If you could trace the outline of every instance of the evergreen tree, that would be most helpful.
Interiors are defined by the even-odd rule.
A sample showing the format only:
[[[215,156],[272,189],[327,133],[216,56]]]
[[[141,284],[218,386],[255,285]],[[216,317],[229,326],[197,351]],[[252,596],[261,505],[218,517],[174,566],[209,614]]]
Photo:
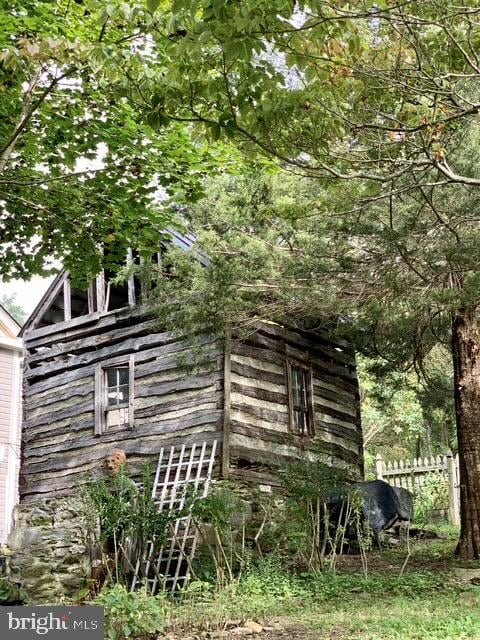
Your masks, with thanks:
[[[177,316],[184,323],[207,323],[218,328],[229,320],[248,332],[259,318],[296,321],[303,326],[314,326],[321,317],[325,323],[338,318],[335,330],[351,334],[360,349],[388,360],[390,368],[415,366],[418,372],[425,372],[425,360],[439,344],[450,349],[453,357],[454,393],[460,462],[462,529],[458,551],[463,558],[480,556],[480,543],[476,524],[480,506],[480,486],[476,470],[480,460],[480,362],[477,358],[480,342],[477,310],[480,303],[479,220],[475,187],[457,184],[439,189],[434,183],[418,192],[402,191],[402,180],[396,184],[397,195],[373,203],[362,201],[362,188],[353,183],[340,186],[336,182],[321,187],[317,182],[283,173],[276,176],[225,178],[211,182],[205,199],[189,210],[191,221],[199,235],[199,243],[211,261],[207,270],[190,256],[171,250],[169,260],[178,278],[166,280],[157,290],[163,301],[176,299]],[[459,140],[455,160],[467,173],[478,160],[478,141],[472,131],[469,136]],[[345,202],[355,203],[346,213]],[[183,280],[183,294],[178,285]]]

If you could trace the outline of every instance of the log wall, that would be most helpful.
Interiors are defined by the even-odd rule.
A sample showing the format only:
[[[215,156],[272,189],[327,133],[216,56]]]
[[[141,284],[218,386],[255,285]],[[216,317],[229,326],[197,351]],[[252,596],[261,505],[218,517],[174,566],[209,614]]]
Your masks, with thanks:
[[[126,451],[130,467],[135,472],[146,461],[154,461],[160,447],[182,442],[219,441],[226,435],[218,462],[225,474],[237,479],[273,484],[268,468],[276,464],[281,465],[310,451],[320,451],[323,461],[336,467],[349,467],[357,477],[363,473],[362,437],[359,410],[359,394],[354,354],[347,344],[333,340],[322,332],[311,333],[288,329],[273,323],[263,323],[250,337],[240,340],[233,335],[226,357],[221,341],[210,338],[202,338],[202,365],[193,372],[183,364],[193,354],[190,341],[160,329],[157,320],[145,318],[138,310],[127,309],[102,315],[93,314],[82,319],[29,331],[25,335],[24,415],[20,493],[23,503],[43,497],[70,494],[87,473],[101,473],[103,460],[112,448],[119,447]],[[94,390],[95,366],[111,358],[135,353],[134,410],[135,428],[94,435]],[[315,422],[315,436],[301,436],[290,432],[286,367],[287,358],[312,366]]]
[[[267,470],[273,463],[281,465],[310,451],[320,451],[322,461],[337,467],[350,468],[355,476],[363,476],[363,455],[358,382],[356,372],[354,353],[345,342],[333,340],[322,332],[311,333],[286,329],[278,324],[262,324],[257,332],[240,341],[233,336],[231,351],[230,408],[230,438],[229,442],[230,474],[233,478],[268,483],[273,481]],[[315,435],[311,437],[296,435],[289,430],[288,392],[286,370],[287,358],[310,365],[312,369],[315,422]]]
[[[24,414],[20,492],[22,502],[72,493],[76,485],[90,473],[101,473],[103,460],[112,448],[120,447],[126,451],[130,470],[134,473],[147,461],[155,461],[160,448],[176,443],[221,440],[223,413],[223,351],[219,342],[209,338],[202,339],[201,363],[194,372],[186,363],[199,358],[189,342],[159,328],[157,319],[147,319],[131,309],[52,326],[30,331],[25,334]],[[135,353],[134,386],[134,428],[94,435],[94,375],[96,365],[110,358]]]

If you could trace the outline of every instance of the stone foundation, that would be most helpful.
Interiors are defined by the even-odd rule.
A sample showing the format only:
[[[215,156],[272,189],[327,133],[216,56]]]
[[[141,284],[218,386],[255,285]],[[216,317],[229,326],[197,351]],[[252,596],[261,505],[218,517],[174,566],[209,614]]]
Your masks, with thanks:
[[[76,498],[52,498],[28,504],[17,505],[14,516],[14,527],[8,539],[9,557],[9,576],[11,581],[19,585],[26,604],[49,604],[61,602],[65,597],[69,598],[74,597],[86,584],[91,571],[89,550],[85,538],[85,527]]]

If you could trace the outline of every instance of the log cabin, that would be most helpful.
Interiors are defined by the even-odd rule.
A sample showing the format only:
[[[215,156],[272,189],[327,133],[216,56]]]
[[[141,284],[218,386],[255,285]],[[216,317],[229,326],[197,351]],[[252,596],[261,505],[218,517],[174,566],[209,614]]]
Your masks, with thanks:
[[[147,461],[155,462],[162,447],[216,442],[215,476],[272,491],[278,483],[271,469],[314,451],[327,464],[350,469],[354,478],[363,476],[363,456],[358,387],[354,352],[347,343],[321,330],[306,331],[270,322],[259,323],[254,332],[240,340],[236,335],[196,337],[196,344],[201,343],[201,362],[193,368],[185,364],[195,349],[188,334],[163,330],[147,305],[142,304],[142,287],[133,274],[123,285],[115,282],[102,272],[85,292],[76,288],[65,271],[59,274],[24,327],[24,413],[20,483],[20,505],[17,511],[17,526],[9,542],[13,550],[12,573],[32,595],[30,601],[43,601],[80,586],[72,572],[73,558],[64,562],[61,549],[77,549],[78,563],[82,565],[81,543],[69,518],[73,517],[65,501],[89,473],[100,473],[105,456],[114,448],[124,449],[133,475]],[[192,248],[193,238],[172,232],[172,240],[187,251]],[[35,570],[36,564],[48,565],[49,582],[41,569]],[[56,528],[58,535],[52,537],[52,527]]]

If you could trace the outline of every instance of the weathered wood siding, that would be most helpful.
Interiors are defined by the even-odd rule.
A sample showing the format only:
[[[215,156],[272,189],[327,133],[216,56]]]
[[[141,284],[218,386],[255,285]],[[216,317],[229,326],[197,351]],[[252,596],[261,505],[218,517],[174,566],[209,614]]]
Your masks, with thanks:
[[[77,320],[27,332],[24,337],[26,350],[24,393],[25,403],[23,434],[23,458],[20,485],[21,501],[70,493],[88,472],[99,472],[104,458],[112,448],[119,447],[126,451],[130,469],[136,470],[146,461],[155,459],[161,447],[177,443],[221,440],[223,412],[223,356],[220,344],[211,338],[203,339],[202,357],[205,361],[197,370],[185,369],[185,362],[192,353],[191,343],[169,332],[160,331],[156,319],[148,319],[128,309],[100,316],[94,314]],[[109,358],[135,353],[134,392],[134,429],[94,435],[94,366]]]
[[[363,474],[363,457],[359,402],[359,391],[353,351],[344,342],[331,340],[326,334],[319,332],[315,334],[289,329],[271,323],[263,324],[255,334],[241,341],[233,339],[231,352],[230,435],[229,451],[231,476],[261,482],[269,482],[269,477],[264,470],[268,465],[281,464],[301,455],[306,450],[319,449],[326,463],[339,467],[349,467],[358,475]],[[312,365],[313,376],[315,425],[315,435],[310,438],[289,432],[288,392],[286,374],[286,358]]]

